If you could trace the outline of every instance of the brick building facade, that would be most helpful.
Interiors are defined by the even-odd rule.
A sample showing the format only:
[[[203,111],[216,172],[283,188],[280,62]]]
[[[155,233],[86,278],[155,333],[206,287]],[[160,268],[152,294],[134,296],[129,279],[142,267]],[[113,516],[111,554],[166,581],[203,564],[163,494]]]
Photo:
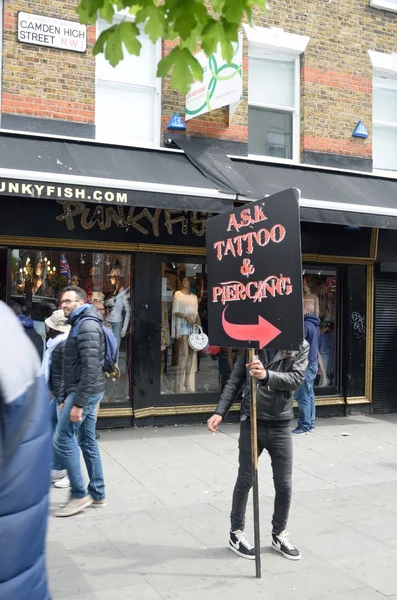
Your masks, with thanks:
[[[257,27],[281,29],[286,33],[310,37],[307,47],[300,57],[300,162],[356,167],[361,170],[371,170],[372,150],[372,92],[373,70],[368,50],[392,55],[397,48],[397,18],[394,12],[372,8],[368,0],[350,0],[346,3],[297,1],[282,0],[269,3],[269,11],[264,15],[257,9],[253,18]],[[4,0],[3,35],[2,127],[13,129],[88,137],[95,137],[95,59],[89,51],[83,54],[19,43],[16,35],[18,11],[23,11],[69,20],[76,20],[76,1],[61,3],[51,0],[35,0],[27,3],[15,0]],[[249,73],[248,44],[245,39],[243,67],[243,99],[230,124],[228,108],[219,109],[191,120],[186,128],[188,134],[239,142],[238,152],[246,154],[248,150],[248,79]],[[170,89],[169,80],[163,80],[161,92],[161,122],[154,125],[164,133],[169,120],[175,110],[184,113],[184,98]],[[351,134],[359,118],[363,121],[369,134],[367,139],[353,138]],[[92,47],[96,34],[95,27],[87,27],[88,49]],[[168,52],[172,44],[164,42],[162,48],[163,55]]]
[[[103,23],[85,28],[86,52],[73,45],[60,49],[18,40],[18,19],[30,22],[21,12],[75,23],[77,0],[3,1],[0,149],[0,297],[32,314],[38,331],[45,335],[44,318],[56,305],[65,276],[85,287],[90,301],[96,293],[108,318],[120,292],[127,297],[112,323],[119,342],[120,380],[109,381],[100,413],[103,426],[137,424],[203,420],[214,408],[227,378],[231,355],[196,353],[188,359],[173,320],[175,295],[188,280],[204,331],[208,327],[205,234],[206,220],[211,214],[228,211],[235,201],[247,201],[247,190],[263,198],[287,187],[301,188],[301,230],[305,295],[316,299],[321,320],[321,339],[315,391],[319,410],[326,414],[397,410],[397,403],[390,393],[397,386],[391,335],[397,326],[397,250],[397,184],[394,173],[397,169],[397,4],[390,0],[349,0],[343,4],[330,0],[270,0],[267,14],[255,11],[255,27],[243,26],[242,99],[233,115],[228,105],[186,121],[186,133],[170,134],[166,126],[175,112],[185,114],[185,99],[156,77],[156,62],[173,47],[168,41],[154,45],[143,35],[141,57],[127,57],[116,70],[90,52]],[[361,137],[351,135],[360,120],[369,135]],[[388,327],[382,324],[387,313]]]

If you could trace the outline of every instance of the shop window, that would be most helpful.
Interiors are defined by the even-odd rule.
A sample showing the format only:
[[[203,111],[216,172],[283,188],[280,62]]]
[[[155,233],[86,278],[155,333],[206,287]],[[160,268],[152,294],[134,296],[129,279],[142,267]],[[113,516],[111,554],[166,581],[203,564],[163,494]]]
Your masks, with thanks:
[[[133,269],[131,257],[126,255],[51,251],[46,250],[14,249],[9,252],[10,257],[8,266],[10,287],[7,291],[8,302],[17,313],[42,336],[44,344],[46,339],[45,319],[60,307],[63,288],[69,285],[77,285],[87,292],[87,302],[94,304],[104,320],[104,325],[111,328],[119,344],[119,354],[118,361],[121,377],[114,380],[109,379],[102,404],[130,402],[131,340],[132,331],[131,304],[131,296]]]
[[[192,332],[195,324],[199,325],[208,336],[207,282],[206,265],[190,263],[162,263],[162,318],[161,341],[161,394],[177,394],[219,392],[224,386],[233,367],[233,353],[231,349],[209,346],[198,352],[189,347],[189,336]]]
[[[303,287],[305,311],[313,312],[320,320],[320,333],[318,363],[318,373],[315,381],[316,395],[321,395],[321,389],[337,386],[339,381],[338,360],[338,274],[336,270],[320,268],[314,269],[304,267]]]
[[[249,61],[249,108],[248,112],[249,126],[249,154],[264,155],[278,158],[293,159],[293,149],[294,123],[298,117],[296,94],[296,85],[299,85],[299,72],[297,68],[298,62],[296,58],[288,59],[275,57],[269,58],[250,56]]]
[[[396,77],[392,77],[384,75],[374,75],[373,86],[373,163],[375,169],[397,171],[397,72]]]
[[[112,67],[102,54],[98,55],[96,61],[96,138],[102,142],[130,145],[135,144],[153,146],[158,146],[160,141],[160,120],[161,116],[160,81],[156,76],[157,64],[161,56],[161,43],[153,44],[147,36],[142,32],[140,39],[142,45],[140,56],[130,55],[124,48],[124,58],[116,67]],[[108,23],[99,20],[98,27],[98,35],[105,29],[109,27]]]

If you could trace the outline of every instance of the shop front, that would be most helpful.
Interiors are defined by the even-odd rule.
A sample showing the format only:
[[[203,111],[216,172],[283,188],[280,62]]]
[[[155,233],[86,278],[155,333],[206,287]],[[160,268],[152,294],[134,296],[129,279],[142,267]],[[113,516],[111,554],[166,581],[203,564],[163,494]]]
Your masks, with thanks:
[[[0,288],[3,298],[11,305],[19,304],[33,318],[36,329],[45,337],[44,321],[59,304],[61,290],[69,281],[85,289],[89,302],[94,302],[119,342],[120,379],[108,380],[105,396],[100,409],[100,426],[128,426],[134,424],[185,422],[205,418],[213,409],[232,369],[235,351],[228,348],[210,348],[198,353],[189,348],[181,314],[197,317],[204,331],[208,332],[207,309],[207,275],[204,244],[207,213],[172,211],[172,222],[166,210],[133,208],[134,216],[145,214],[126,228],[105,217],[109,208],[100,208],[106,213],[97,220],[97,207],[81,202],[43,200],[39,205],[40,210],[30,211],[31,199],[7,199],[0,226]],[[360,404],[362,409],[371,399],[372,359],[372,326],[373,250],[378,230],[348,231],[343,226],[302,223],[304,297],[315,301],[316,310],[321,320],[319,371],[316,380],[317,405],[327,414],[343,414],[349,404]],[[350,255],[354,248],[358,256]]]
[[[165,153],[176,158],[175,164],[181,168],[171,174],[174,181],[186,180],[197,185],[172,186],[158,181],[159,171],[151,171],[155,181],[144,186],[136,174],[130,189],[126,179],[106,188],[97,167],[91,169],[89,182],[78,181],[66,172],[36,175],[31,171],[6,173],[14,178],[0,179],[0,296],[12,306],[19,305],[22,311],[30,315],[38,332],[45,338],[44,319],[59,305],[61,289],[69,282],[80,285],[87,293],[88,301],[94,302],[118,340],[120,377],[109,381],[99,413],[99,427],[184,423],[205,419],[213,410],[233,366],[235,349],[210,347],[200,352],[193,351],[187,343],[189,319],[200,323],[204,331],[208,333],[205,240],[206,220],[213,214],[229,210],[242,197],[219,193],[192,164],[190,173],[182,153]],[[365,222],[355,227],[345,222],[348,210],[325,222],[322,213],[335,214],[319,202],[313,211],[303,203],[301,229],[303,260],[302,269],[304,300],[313,300],[320,319],[319,369],[315,384],[316,400],[320,415],[345,414],[353,411],[368,412],[372,397],[374,293],[374,270],[379,230]],[[239,406],[237,401],[229,418],[237,418]],[[40,194],[31,193],[34,185],[43,186]]]

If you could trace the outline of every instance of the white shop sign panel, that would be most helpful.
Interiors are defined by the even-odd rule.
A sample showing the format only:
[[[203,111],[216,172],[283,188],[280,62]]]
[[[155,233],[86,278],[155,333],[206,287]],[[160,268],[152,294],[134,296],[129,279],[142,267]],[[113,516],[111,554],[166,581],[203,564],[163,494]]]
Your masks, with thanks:
[[[85,25],[75,22],[22,12],[18,12],[18,40],[19,42],[84,53],[87,47],[87,29]]]

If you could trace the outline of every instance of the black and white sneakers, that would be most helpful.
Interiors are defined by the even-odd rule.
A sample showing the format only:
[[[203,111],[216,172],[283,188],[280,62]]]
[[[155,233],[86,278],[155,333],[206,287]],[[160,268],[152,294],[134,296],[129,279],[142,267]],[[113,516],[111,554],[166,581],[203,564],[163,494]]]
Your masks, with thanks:
[[[240,530],[236,530],[234,531],[230,531],[229,542],[229,548],[234,552],[240,556],[246,559],[253,560],[255,559],[255,549],[254,547],[245,536],[244,532]]]
[[[272,536],[272,548],[279,552],[285,557],[291,560],[299,560],[301,557],[299,550],[295,548],[288,538],[288,535],[285,531],[277,535],[273,533]]]
[[[242,530],[236,530],[234,531],[230,531],[229,542],[229,548],[234,552],[245,559],[254,560],[255,558],[255,548],[249,541]],[[286,558],[293,560],[298,560],[302,557],[299,551],[288,539],[288,535],[285,531],[277,535],[272,532],[272,548],[282,554]]]

